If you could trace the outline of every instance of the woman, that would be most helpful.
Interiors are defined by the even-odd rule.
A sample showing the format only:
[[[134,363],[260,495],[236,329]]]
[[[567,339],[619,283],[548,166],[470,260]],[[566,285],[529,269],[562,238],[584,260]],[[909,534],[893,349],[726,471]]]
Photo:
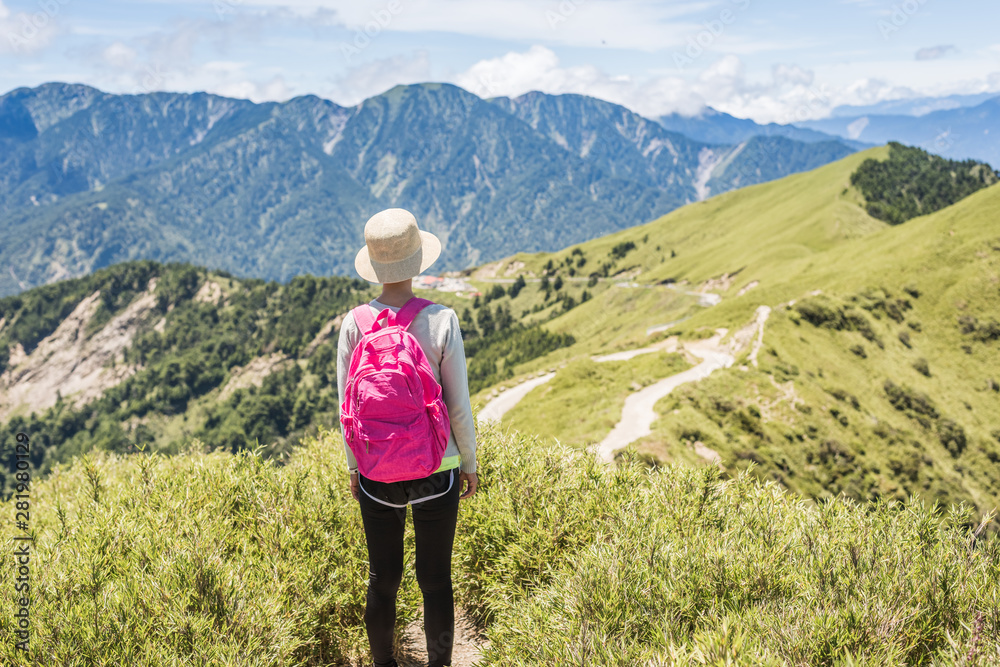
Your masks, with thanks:
[[[425,635],[430,667],[450,665],[454,632],[454,606],[450,567],[459,500],[471,497],[477,489],[475,431],[470,401],[463,341],[456,312],[438,303],[422,308],[407,329],[418,341],[440,385],[450,421],[451,434],[440,469],[421,479],[389,483],[375,481],[359,475],[356,459],[345,441],[352,496],[360,503],[368,550],[370,571],[365,613],[366,627],[375,667],[394,666],[393,645],[396,597],[403,571],[403,539],[408,505],[412,505],[416,544],[416,576],[423,596]],[[402,209],[388,209],[373,216],[365,225],[365,246],[356,254],[355,269],[367,281],[382,284],[382,293],[369,304],[375,316],[387,307],[397,313],[413,296],[411,279],[428,268],[440,255],[441,245],[437,236],[419,229],[413,215]],[[362,335],[350,312],[342,323],[338,348],[338,390],[342,404],[352,354]]]

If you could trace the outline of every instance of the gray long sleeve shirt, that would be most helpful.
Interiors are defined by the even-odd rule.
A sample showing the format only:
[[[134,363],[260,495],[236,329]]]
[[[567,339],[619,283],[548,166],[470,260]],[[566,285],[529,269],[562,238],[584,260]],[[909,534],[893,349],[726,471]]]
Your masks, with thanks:
[[[457,315],[452,309],[440,304],[433,304],[422,309],[406,330],[414,336],[424,352],[435,377],[441,386],[450,422],[451,432],[440,471],[460,466],[461,472],[476,473],[476,436],[469,392],[464,345]],[[339,336],[337,366],[338,376],[338,403],[342,406],[351,356],[362,335],[354,320],[353,313],[348,313],[343,320]],[[386,307],[397,313],[401,309],[372,300],[369,305],[375,316]],[[357,472],[356,460],[345,440],[345,450],[350,472]]]

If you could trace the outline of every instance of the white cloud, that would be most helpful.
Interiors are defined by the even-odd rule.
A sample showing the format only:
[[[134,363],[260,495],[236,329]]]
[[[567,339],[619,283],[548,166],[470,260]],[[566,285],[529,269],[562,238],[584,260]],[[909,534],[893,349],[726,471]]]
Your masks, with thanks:
[[[217,83],[209,83],[206,90],[221,96],[248,99],[255,102],[276,101],[285,101],[294,96],[291,88],[287,83],[282,75],[276,75],[265,81],[257,81],[238,77],[242,74],[242,68],[217,71],[213,72],[212,63],[208,63],[202,72],[202,76],[218,79]]]
[[[533,90],[557,93],[588,91],[595,96],[616,96],[634,85],[628,77],[611,78],[594,66],[588,65],[566,68],[560,67],[558,57],[552,50],[536,44],[524,53],[511,52],[499,57],[481,61],[454,78],[454,83],[483,97],[514,96]]]
[[[248,99],[254,102],[285,101],[294,96],[294,87],[288,83],[282,73],[271,68],[263,71],[252,63],[226,60],[216,60],[185,68],[183,72],[164,70],[148,66],[131,74],[135,88],[134,92],[141,93],[165,90],[180,91],[202,91],[227,97]]]
[[[534,0],[434,0],[283,0],[282,5],[304,17],[320,10],[337,23],[353,30],[368,28],[398,32],[445,32],[499,39],[542,42],[578,46],[625,48],[650,52],[681,44],[703,26],[684,18],[718,5],[717,0],[693,0],[664,3],[647,0],[553,0],[542,2]],[[272,6],[275,0],[242,0],[241,5]]]
[[[484,97],[504,95],[514,97],[533,90],[554,94],[574,93],[587,95],[621,104],[647,117],[654,117],[672,112],[691,116],[707,106],[741,117],[751,118],[758,122],[791,123],[825,117],[838,105],[866,105],[888,100],[919,96],[921,92],[914,88],[893,84],[878,78],[855,78],[839,85],[833,85],[821,79],[811,70],[789,63],[774,64],[768,77],[750,77],[741,58],[731,54],[710,63],[696,76],[679,76],[668,73],[658,73],[641,80],[626,76],[615,76],[591,65],[563,67],[552,49],[537,45],[522,52],[511,52],[499,57],[483,60],[451,78],[452,82]],[[1000,87],[1000,73],[996,73],[987,85],[984,79],[954,82],[955,90],[943,92],[980,92],[985,86]]]
[[[548,48],[536,45],[524,52],[512,52],[500,57],[481,61],[453,78],[454,83],[483,96],[517,96],[535,89],[553,94],[575,93],[584,94],[618,103],[651,118],[675,111],[690,116],[708,105],[735,115],[766,121],[776,120],[786,122],[824,116],[836,102],[830,94],[813,85],[813,73],[795,65],[781,64],[773,67],[770,80],[754,83],[748,80],[743,61],[735,55],[728,55],[710,64],[694,79],[664,74],[640,81],[626,76],[612,76],[591,65],[562,67],[556,54]]]
[[[27,54],[39,51],[50,44],[58,31],[57,22],[61,5],[57,2],[52,3],[51,9],[47,4],[41,11],[12,13],[0,0],[0,53]]]
[[[90,83],[110,91],[127,94],[139,94],[165,90],[182,91],[202,91],[259,101],[282,100],[290,98],[292,89],[279,69],[255,62],[236,62],[219,58],[212,60],[205,57],[206,46],[220,56],[226,55],[232,42],[254,42],[267,22],[277,20],[274,14],[260,15],[233,15],[224,20],[178,20],[151,32],[68,49],[67,55],[91,69]]]
[[[411,56],[399,55],[366,63],[350,69],[343,75],[334,79],[326,95],[338,104],[345,106],[352,106],[371,96],[379,94],[396,85],[425,82],[431,79],[429,57],[427,51],[418,51]]]
[[[137,54],[135,50],[121,42],[116,41],[103,50],[102,55],[105,62],[112,67],[122,69],[128,68],[133,66],[135,62]]]

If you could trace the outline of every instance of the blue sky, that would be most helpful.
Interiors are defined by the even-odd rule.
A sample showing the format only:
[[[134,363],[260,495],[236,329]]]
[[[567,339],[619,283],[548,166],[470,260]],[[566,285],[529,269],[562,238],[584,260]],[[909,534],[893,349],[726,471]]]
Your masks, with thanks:
[[[1000,10],[994,1],[978,0],[737,0],[668,2],[647,0],[299,0],[194,0],[107,2],[80,0],[0,0],[0,92],[50,81],[80,82],[116,93],[201,90],[260,101],[315,94],[349,106],[400,83],[448,80],[483,96],[521,94],[530,90],[582,93],[618,102],[650,117],[669,112],[694,113],[705,105],[762,122],[786,122],[823,117],[840,104],[869,104],[897,98],[1000,91]]]

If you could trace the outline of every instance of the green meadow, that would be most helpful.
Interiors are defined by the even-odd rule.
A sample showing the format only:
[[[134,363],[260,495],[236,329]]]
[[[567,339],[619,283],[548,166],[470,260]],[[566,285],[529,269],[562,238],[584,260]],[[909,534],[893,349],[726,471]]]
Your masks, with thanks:
[[[599,441],[614,426],[615,419],[565,415],[573,399],[599,395],[608,379],[596,372],[585,373],[591,355],[645,346],[670,334],[688,340],[708,337],[721,327],[732,333],[751,323],[758,305],[771,306],[757,367],[748,363],[746,348],[733,365],[696,384],[682,386],[657,403],[653,434],[632,445],[651,463],[698,462],[692,447],[699,442],[719,453],[727,473],[753,468],[753,474],[815,499],[844,494],[858,500],[917,497],[946,504],[963,501],[984,512],[1000,505],[1000,260],[1000,186],[990,186],[936,212],[894,226],[869,216],[850,176],[868,159],[886,160],[887,146],[854,155],[816,170],[732,192],[678,210],[655,221],[555,253],[516,256],[498,263],[500,276],[512,267],[529,276],[563,276],[568,294],[578,288],[580,273],[599,268],[589,300],[541,325],[552,332],[573,332],[577,342],[516,368],[505,387],[541,370],[556,370],[555,379],[535,389],[503,418],[504,425],[572,445]],[[522,300],[542,298],[539,283],[530,282],[518,297],[498,299],[517,312]],[[602,415],[619,414],[628,391],[603,394]],[[719,305],[701,306],[693,293],[705,290],[722,295]],[[646,328],[681,320],[668,330],[647,336]],[[592,430],[583,438],[577,425],[584,420]],[[473,397],[485,404],[490,389]],[[643,355],[629,362],[644,366]]]
[[[481,665],[777,665],[1000,664],[1000,541],[984,539],[978,516],[967,506],[939,511],[917,500],[859,505],[840,496],[815,504],[743,472],[723,479],[714,467],[672,466],[651,468],[631,454],[607,467],[575,447],[542,447],[536,437],[491,428],[480,431],[480,492],[462,504],[453,566],[457,604],[487,641]],[[0,660],[7,665],[362,665],[367,659],[362,617],[367,564],[359,510],[349,494],[342,446],[337,432],[325,431],[296,450],[283,466],[255,452],[206,452],[198,441],[178,456],[100,452],[61,466],[32,486],[31,654],[18,653],[9,640],[0,644]],[[397,609],[399,627],[418,617],[419,592],[412,574],[405,575]],[[12,608],[14,568],[0,569],[0,588]],[[11,637],[12,616],[2,615],[0,632]],[[405,544],[412,573],[412,528]],[[10,541],[15,528],[7,521],[3,538]]]

